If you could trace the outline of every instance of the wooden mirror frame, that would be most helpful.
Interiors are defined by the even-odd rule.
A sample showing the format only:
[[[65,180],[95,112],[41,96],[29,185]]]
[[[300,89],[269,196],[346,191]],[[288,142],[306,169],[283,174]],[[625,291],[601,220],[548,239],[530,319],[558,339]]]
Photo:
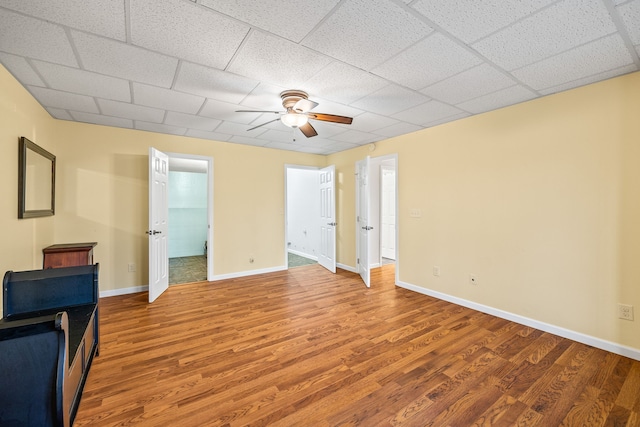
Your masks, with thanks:
[[[55,183],[56,157],[25,137],[21,137],[19,141],[18,172],[18,219],[51,216],[55,214]],[[51,193],[40,196],[43,200],[39,200],[35,210],[27,206],[27,200],[30,200],[39,195],[35,194],[27,194],[28,188],[33,188],[32,180],[36,179],[32,172],[30,175],[27,165],[27,158],[29,154],[39,155],[51,163],[50,176]],[[45,170],[43,174],[46,181],[50,178]]]

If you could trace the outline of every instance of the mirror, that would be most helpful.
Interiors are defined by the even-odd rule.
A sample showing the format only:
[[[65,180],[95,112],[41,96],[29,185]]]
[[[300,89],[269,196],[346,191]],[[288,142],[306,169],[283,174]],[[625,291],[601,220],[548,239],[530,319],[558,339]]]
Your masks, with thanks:
[[[28,218],[48,216],[54,215],[55,205],[55,176],[56,160],[55,156],[24,137],[19,139],[18,190],[18,218]]]

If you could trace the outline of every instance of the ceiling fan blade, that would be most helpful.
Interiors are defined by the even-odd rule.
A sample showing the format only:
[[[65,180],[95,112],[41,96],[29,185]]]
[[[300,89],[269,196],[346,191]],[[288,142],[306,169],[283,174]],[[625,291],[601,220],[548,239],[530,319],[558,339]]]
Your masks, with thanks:
[[[317,120],[343,124],[351,124],[354,118],[349,117],[329,114],[319,113],[309,113],[308,116],[309,118]]]
[[[266,125],[272,123],[276,121],[280,121],[280,118],[278,118],[273,120],[272,120],[261,124],[256,126],[249,129],[246,130],[249,131],[250,131]]]
[[[319,103],[306,99],[300,99],[294,104],[293,109],[298,112],[302,112],[305,113],[311,110],[316,107]]]
[[[236,110],[236,112],[240,112],[259,113],[271,113],[280,114],[283,112],[279,111],[271,111],[253,110]]]
[[[317,132],[313,126],[308,122],[307,123],[299,127],[300,131],[308,138],[318,135]]]

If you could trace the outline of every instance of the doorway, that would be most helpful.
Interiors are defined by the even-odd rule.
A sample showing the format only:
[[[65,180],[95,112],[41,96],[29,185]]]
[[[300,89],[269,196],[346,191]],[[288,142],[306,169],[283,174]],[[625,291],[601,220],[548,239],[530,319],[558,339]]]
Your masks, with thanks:
[[[336,246],[335,239],[337,223],[335,221],[335,165],[320,168],[291,165],[285,165],[285,262],[287,268],[316,263],[334,273],[336,272]]]
[[[368,157],[361,161],[356,162],[356,231],[356,270],[361,276],[366,286],[370,287],[370,270],[385,265],[398,263],[397,242],[397,202],[398,196],[397,173],[397,154],[372,158]],[[398,269],[396,264],[395,274],[397,282],[398,274]]]
[[[212,230],[213,195],[212,170],[213,159],[207,157],[172,153],[168,153],[169,159],[168,229],[169,285],[173,285],[208,280],[213,274],[213,259],[211,254]]]

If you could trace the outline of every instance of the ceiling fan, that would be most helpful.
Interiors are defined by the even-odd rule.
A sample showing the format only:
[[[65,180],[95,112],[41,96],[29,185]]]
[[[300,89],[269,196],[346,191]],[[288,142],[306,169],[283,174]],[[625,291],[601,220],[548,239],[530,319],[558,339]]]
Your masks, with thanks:
[[[249,131],[279,120],[288,127],[297,128],[308,138],[318,135],[317,132],[308,120],[310,119],[342,124],[352,124],[353,118],[349,117],[329,114],[310,112],[319,104],[308,99],[308,94],[300,90],[286,90],[281,93],[282,104],[286,111],[237,110],[236,112],[271,113],[280,115],[280,117],[251,128],[247,130]]]

